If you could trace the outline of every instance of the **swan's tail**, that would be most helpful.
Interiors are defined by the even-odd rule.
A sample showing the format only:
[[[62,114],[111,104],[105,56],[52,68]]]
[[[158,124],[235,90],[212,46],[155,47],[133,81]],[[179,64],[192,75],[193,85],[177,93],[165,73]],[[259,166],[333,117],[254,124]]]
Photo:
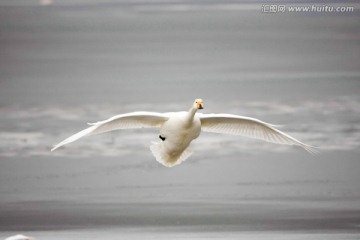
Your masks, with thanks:
[[[152,142],[152,144],[150,147],[150,149],[157,161],[161,163],[163,165],[167,167],[172,167],[177,165],[181,163],[191,156],[193,152],[189,149],[188,148],[183,151],[180,155],[173,157],[175,156],[171,156],[163,150],[163,144],[160,142]]]

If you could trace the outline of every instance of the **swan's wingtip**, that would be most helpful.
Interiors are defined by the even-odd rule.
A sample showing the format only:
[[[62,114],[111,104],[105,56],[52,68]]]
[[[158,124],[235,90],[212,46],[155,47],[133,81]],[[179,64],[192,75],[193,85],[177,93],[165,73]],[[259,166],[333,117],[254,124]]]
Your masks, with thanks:
[[[319,154],[321,153],[320,148],[320,147],[309,145],[303,145],[302,147],[309,153],[312,155],[314,155],[314,156]]]
[[[50,150],[52,152],[59,148],[61,146],[58,145],[53,146]]]

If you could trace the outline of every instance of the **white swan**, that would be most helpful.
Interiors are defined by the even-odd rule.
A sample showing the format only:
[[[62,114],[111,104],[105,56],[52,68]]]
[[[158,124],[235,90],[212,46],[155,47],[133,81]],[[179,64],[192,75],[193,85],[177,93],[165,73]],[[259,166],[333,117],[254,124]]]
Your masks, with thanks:
[[[156,127],[160,128],[160,136],[161,142],[154,142],[150,148],[157,161],[168,167],[175,166],[188,158],[193,153],[188,148],[189,144],[200,135],[200,131],[241,135],[280,144],[296,145],[301,147],[311,153],[315,152],[314,147],[303,143],[292,137],[280,131],[270,124],[254,118],[228,114],[205,114],[197,113],[197,109],[203,109],[203,101],[200,99],[196,99],[188,112],[173,112],[167,113],[145,112],[136,112],[118,115],[101,122],[89,123],[90,127],[79,132],[71,136],[53,147],[51,152],[64,145],[75,141],[85,136],[102,133],[114,130],[121,129],[152,127]]]
[[[12,236],[5,239],[6,240],[35,240],[35,238],[26,236],[24,235],[19,234],[19,235]]]

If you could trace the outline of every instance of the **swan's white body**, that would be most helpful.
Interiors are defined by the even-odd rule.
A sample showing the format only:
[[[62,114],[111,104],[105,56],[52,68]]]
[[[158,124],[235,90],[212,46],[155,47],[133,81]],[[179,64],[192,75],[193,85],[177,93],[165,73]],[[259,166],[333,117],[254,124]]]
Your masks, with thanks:
[[[64,145],[75,141],[84,136],[102,133],[119,129],[123,129],[149,127],[156,127],[160,128],[160,137],[162,141],[153,143],[150,148],[157,161],[168,167],[175,166],[188,158],[193,153],[188,148],[191,142],[199,136],[201,131],[241,135],[280,144],[296,145],[301,147],[311,153],[315,151],[313,147],[303,143],[275,128],[274,125],[252,118],[228,114],[203,114],[197,113],[197,109],[202,109],[203,104],[201,99],[196,99],[194,103],[188,112],[159,113],[151,112],[136,112],[118,115],[107,120],[88,124],[92,126],[71,136],[58,144],[51,149],[51,152]]]
[[[5,239],[6,240],[36,240],[32,237],[30,237],[23,235],[19,234],[19,235],[12,236]]]

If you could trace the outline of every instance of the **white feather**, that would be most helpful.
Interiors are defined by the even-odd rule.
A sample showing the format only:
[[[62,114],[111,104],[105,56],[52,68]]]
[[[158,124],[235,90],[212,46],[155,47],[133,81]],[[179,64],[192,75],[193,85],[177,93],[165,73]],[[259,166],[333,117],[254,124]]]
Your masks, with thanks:
[[[168,118],[169,114],[165,114],[152,112],[134,112],[125,114],[117,115],[106,120],[93,123],[88,123],[91,127],[85,129],[69,137],[53,147],[50,151],[53,151],[62,146],[68,144],[86,136],[107,132],[120,129],[140,128],[149,127],[160,127]]]
[[[188,148],[186,148],[180,155],[176,157],[173,157],[165,151],[163,147],[164,147],[162,142],[153,142],[150,148],[151,151],[158,162],[167,167],[172,167],[177,165],[181,163],[193,154],[192,150]]]
[[[270,124],[254,118],[228,114],[198,114],[201,122],[202,131],[220,133],[239,135],[262,140],[269,142],[280,144],[295,145],[299,146],[303,148],[307,151],[311,153],[316,153],[316,148],[312,146],[305,144],[283,132],[279,130],[274,127],[275,125]]]

